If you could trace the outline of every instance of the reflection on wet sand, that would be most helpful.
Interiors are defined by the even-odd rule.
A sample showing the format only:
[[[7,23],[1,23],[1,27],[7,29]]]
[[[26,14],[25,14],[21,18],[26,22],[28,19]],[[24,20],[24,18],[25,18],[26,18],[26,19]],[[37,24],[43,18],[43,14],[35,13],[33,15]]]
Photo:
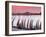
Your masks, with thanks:
[[[20,17],[20,16],[14,18],[12,22],[12,29],[14,32],[15,30],[38,30],[41,29],[41,23],[40,20],[38,19],[39,17],[37,17],[36,18],[34,17],[34,19],[31,18],[31,16],[25,16],[23,17],[23,16]],[[16,18],[18,18],[17,20]],[[18,17],[19,17],[19,18]]]

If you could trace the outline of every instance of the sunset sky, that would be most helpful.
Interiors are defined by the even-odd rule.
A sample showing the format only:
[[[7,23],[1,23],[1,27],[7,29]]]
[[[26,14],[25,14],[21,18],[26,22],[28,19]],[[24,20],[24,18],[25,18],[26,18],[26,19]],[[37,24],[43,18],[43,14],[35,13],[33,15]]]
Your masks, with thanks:
[[[27,12],[34,13],[40,13],[41,11],[41,7],[37,7],[31,6],[20,6],[12,5],[12,13],[23,13]]]

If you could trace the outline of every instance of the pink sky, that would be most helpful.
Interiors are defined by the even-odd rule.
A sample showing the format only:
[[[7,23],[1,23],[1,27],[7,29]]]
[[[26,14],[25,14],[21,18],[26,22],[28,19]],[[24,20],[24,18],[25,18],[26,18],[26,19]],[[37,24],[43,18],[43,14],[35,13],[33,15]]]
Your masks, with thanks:
[[[29,6],[20,6],[12,5],[12,13],[23,13],[27,12],[34,13],[40,13],[41,11],[41,7],[37,7]]]

